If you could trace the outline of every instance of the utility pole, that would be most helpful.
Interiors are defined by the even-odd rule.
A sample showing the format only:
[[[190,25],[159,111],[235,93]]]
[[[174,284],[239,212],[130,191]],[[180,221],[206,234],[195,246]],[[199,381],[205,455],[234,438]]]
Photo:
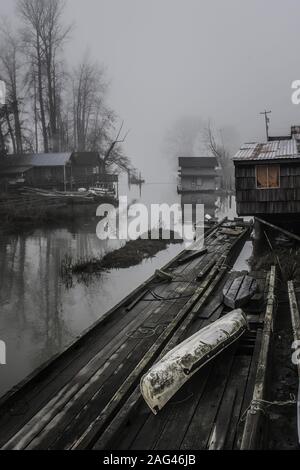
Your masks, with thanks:
[[[272,113],[270,112],[272,111],[268,111],[264,110],[266,111],[260,113],[260,114],[265,116],[265,120],[266,132],[267,142],[269,139],[269,128],[270,118],[267,116]]]

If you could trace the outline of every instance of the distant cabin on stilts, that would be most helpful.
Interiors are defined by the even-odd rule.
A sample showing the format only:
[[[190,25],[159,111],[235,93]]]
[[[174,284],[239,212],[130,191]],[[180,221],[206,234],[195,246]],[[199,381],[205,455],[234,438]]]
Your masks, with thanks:
[[[178,194],[192,193],[204,193],[215,192],[218,188],[220,177],[219,179],[220,174],[218,162],[215,157],[179,157],[179,177]]]

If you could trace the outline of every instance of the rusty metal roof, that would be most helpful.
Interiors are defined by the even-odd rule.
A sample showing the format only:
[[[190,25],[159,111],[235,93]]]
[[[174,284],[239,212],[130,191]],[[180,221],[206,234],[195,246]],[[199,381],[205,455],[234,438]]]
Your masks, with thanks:
[[[254,161],[263,160],[290,159],[295,159],[300,158],[297,147],[297,141],[294,139],[287,140],[278,140],[265,143],[247,143],[242,146],[233,159],[235,161],[256,160]]]

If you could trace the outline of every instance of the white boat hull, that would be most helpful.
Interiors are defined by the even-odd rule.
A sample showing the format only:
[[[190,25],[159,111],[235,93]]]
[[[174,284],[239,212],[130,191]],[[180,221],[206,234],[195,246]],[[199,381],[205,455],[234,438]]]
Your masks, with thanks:
[[[149,370],[147,374],[142,377],[140,386],[142,394],[146,402],[154,414],[163,408],[168,402],[187,381],[206,364],[242,336],[248,327],[247,320],[242,310],[238,309],[233,311],[211,324],[207,326],[185,341],[177,346]]]

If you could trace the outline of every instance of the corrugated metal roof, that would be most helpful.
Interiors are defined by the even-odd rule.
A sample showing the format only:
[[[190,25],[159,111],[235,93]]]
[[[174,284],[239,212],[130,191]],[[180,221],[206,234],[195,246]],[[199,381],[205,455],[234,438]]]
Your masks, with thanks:
[[[65,166],[69,161],[71,157],[72,153],[68,152],[69,153],[57,153],[37,154],[15,155],[5,157],[5,161],[3,162],[3,166],[8,166],[12,167],[21,166],[28,166],[43,167],[52,166],[50,167],[57,166]]]
[[[295,139],[288,140],[281,140],[264,143],[247,143],[242,146],[233,159],[234,161],[255,160],[270,160],[281,159],[288,158],[286,159],[296,158],[294,159],[300,158],[297,148],[297,143]]]

